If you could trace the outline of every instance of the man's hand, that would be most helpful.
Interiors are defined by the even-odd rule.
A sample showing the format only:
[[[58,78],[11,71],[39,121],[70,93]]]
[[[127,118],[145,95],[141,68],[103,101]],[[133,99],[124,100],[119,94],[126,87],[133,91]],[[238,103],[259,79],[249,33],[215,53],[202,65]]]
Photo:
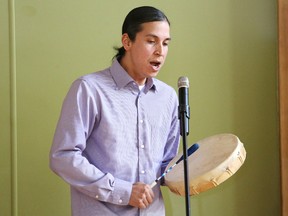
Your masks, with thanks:
[[[146,184],[138,182],[134,184],[133,184],[131,196],[129,201],[129,205],[139,208],[145,208],[149,206],[152,202],[154,197],[154,194],[150,186]]]

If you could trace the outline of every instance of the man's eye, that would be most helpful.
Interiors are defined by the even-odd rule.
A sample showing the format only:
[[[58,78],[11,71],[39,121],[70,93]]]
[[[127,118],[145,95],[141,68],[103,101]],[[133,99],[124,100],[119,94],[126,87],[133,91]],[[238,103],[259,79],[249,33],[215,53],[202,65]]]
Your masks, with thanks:
[[[148,40],[148,43],[153,44],[156,42],[152,40]]]
[[[163,46],[168,46],[170,41],[169,40],[167,41],[163,41]]]

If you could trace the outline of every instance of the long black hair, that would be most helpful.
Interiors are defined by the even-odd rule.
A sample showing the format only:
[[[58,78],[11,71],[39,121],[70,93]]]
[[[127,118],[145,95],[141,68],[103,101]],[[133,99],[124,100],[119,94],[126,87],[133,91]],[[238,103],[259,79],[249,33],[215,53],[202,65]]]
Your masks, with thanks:
[[[170,23],[168,19],[165,14],[161,11],[153,7],[149,6],[143,6],[135,8],[128,13],[123,23],[122,28],[122,34],[127,33],[131,41],[135,41],[136,35],[136,34],[142,30],[142,26],[141,24],[149,22],[158,21],[166,21],[170,26]],[[114,48],[117,52],[113,59],[117,58],[120,63],[121,58],[125,55],[125,50],[123,46],[119,48],[118,47],[114,47]]]

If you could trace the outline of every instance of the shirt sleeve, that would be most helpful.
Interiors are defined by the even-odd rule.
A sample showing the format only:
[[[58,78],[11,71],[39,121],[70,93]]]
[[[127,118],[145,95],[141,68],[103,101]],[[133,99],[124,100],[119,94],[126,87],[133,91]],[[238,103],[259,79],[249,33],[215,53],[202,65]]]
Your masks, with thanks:
[[[86,147],[86,141],[94,127],[98,112],[96,104],[95,91],[86,81],[79,79],[74,82],[64,100],[59,120],[56,129],[50,153],[50,168],[70,185],[85,194],[101,201],[108,202],[120,205],[127,205],[129,201],[132,189],[132,183],[116,178],[112,174],[103,172],[94,165],[89,162],[86,157],[83,156],[83,152]]]
[[[172,103],[173,101],[171,116],[172,114],[171,121],[171,125],[166,144],[164,152],[164,155],[161,167],[161,173],[164,173],[166,168],[171,160],[175,157],[177,153],[179,148],[180,134],[180,126],[178,116],[178,101],[176,93],[174,91],[174,94],[172,94]],[[164,178],[162,178],[162,181],[161,183],[163,186],[164,182]]]

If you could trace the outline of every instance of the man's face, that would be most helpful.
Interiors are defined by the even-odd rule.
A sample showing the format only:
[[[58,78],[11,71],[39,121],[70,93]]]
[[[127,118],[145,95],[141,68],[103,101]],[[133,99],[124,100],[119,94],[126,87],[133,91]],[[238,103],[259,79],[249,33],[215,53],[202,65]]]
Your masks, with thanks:
[[[125,46],[126,52],[126,69],[130,76],[139,84],[143,84],[148,77],[155,77],[163,65],[165,61],[168,51],[168,46],[170,39],[170,29],[169,24],[165,21],[158,21],[154,22],[142,23],[142,31],[138,32],[136,36],[135,41],[129,41],[129,46]]]

